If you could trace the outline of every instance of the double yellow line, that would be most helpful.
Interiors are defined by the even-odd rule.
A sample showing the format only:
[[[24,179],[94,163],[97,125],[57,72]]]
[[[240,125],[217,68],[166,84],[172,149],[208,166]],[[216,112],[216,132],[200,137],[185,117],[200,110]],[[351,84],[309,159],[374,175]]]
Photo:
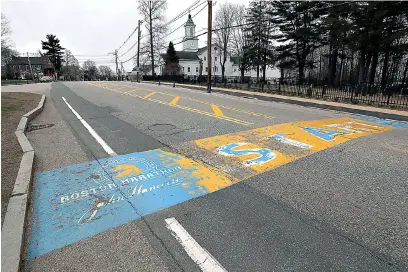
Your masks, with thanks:
[[[254,124],[252,123],[241,120],[229,117],[223,115],[221,111],[219,112],[211,113],[188,107],[179,105],[177,104],[178,100],[176,96],[171,102],[166,102],[159,100],[151,98],[155,93],[161,93],[159,92],[152,92],[144,96],[140,96],[132,93],[130,93],[136,90],[133,90],[125,92],[124,92],[111,88],[100,85],[99,85],[88,83],[88,84],[99,87],[116,92],[122,95],[127,95],[141,99],[146,100],[157,103],[181,109],[188,111],[215,118],[231,122],[247,126]]]
[[[273,119],[276,117],[269,116],[267,115],[254,112],[243,110],[232,107],[221,105],[216,104],[220,108],[221,108],[234,111],[239,112],[250,115],[267,119]],[[178,97],[177,101],[177,103],[180,98],[185,99],[199,103],[209,105],[212,107],[211,105],[216,105],[209,102],[207,102],[191,98],[185,97],[175,96]],[[167,93],[156,91],[155,92],[163,95],[175,97],[173,95]],[[132,86],[122,85],[118,85],[110,83],[103,83],[106,84],[111,85],[116,87],[117,86],[130,87]],[[139,87],[134,87],[137,89],[146,91],[146,90]]]

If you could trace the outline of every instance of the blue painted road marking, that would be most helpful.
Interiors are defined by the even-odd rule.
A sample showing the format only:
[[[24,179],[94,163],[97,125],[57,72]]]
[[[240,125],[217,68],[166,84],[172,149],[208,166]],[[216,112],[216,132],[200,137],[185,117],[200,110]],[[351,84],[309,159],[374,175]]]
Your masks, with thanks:
[[[320,128],[308,127],[304,127],[303,130],[317,137],[326,141],[333,141],[336,135],[340,135],[349,134],[346,132],[336,130],[332,130]]]
[[[234,183],[223,174],[179,155],[158,150],[149,151],[118,156],[80,164],[37,174],[34,194],[33,229],[27,255],[28,260],[102,232],[156,211],[208,193]]]
[[[271,138],[283,143],[288,144],[304,149],[309,149],[313,147],[313,146],[291,139],[286,138],[287,134],[285,133],[279,133],[281,134],[276,134],[266,138],[270,139],[272,139]]]
[[[239,150],[235,150],[235,148],[242,146],[247,145],[247,143],[232,143],[220,147],[217,149],[218,153],[219,153],[225,156],[240,156],[247,155],[256,154],[260,155],[256,158],[248,160],[244,162],[244,165],[249,166],[257,164],[263,164],[268,162],[276,158],[276,154],[272,151],[270,149],[264,148],[258,148]]]
[[[369,122],[379,124],[385,126],[391,126],[397,128],[407,128],[408,126],[408,122],[394,120],[388,119],[383,119],[375,117],[362,115],[355,115],[354,118]]]

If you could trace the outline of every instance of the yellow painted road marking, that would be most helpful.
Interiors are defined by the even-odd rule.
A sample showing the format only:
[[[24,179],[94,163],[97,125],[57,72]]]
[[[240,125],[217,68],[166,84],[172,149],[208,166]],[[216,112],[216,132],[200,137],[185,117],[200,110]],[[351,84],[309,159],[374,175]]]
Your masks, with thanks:
[[[105,89],[113,91],[123,95],[127,95],[138,98],[147,100],[153,102],[178,108],[188,111],[198,113],[207,116],[212,117],[223,120],[239,124],[247,126],[254,124],[252,123],[237,119],[224,116],[217,116],[214,114],[207,112],[187,107],[175,104],[175,105],[162,101],[150,98],[145,98],[144,96],[140,96],[129,92],[121,92],[117,90],[112,88],[104,87]]]
[[[180,96],[177,96],[168,104],[172,105],[176,105],[178,102],[180,98]]]
[[[217,106],[221,108],[223,108],[238,112],[241,112],[246,114],[255,116],[268,119],[274,119],[275,117],[249,111],[239,109],[232,107],[221,105],[218,104]],[[207,104],[208,105],[212,104],[212,103],[191,98],[179,96],[180,98],[196,102],[203,104]],[[168,93],[157,91],[155,92],[157,93],[168,96],[174,97],[174,95]],[[148,91],[148,90],[138,87],[134,87],[140,90]],[[128,85],[120,85],[122,86],[126,86]],[[129,87],[131,87],[131,86],[127,86]]]
[[[208,158],[209,162],[216,161],[218,167],[225,169],[244,169],[246,178],[275,168],[298,159],[357,138],[381,132],[384,132],[392,129],[392,127],[375,124],[365,121],[349,118],[335,118],[312,121],[304,121],[281,124],[223,135],[216,136],[209,138],[197,140],[192,143],[200,149],[211,153],[207,156],[201,156]],[[254,164],[253,161],[262,157],[263,155],[266,159]]]
[[[214,104],[211,104],[211,107],[213,111],[216,116],[224,116],[223,112],[222,112],[218,106]]]
[[[156,95],[156,92],[152,92],[144,96],[145,99],[150,97],[154,95],[155,93]]]

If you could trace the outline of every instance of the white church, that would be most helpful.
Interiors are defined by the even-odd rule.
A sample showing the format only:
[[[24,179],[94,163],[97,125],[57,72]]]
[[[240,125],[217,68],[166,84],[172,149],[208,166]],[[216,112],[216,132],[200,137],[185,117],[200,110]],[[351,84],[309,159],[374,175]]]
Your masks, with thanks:
[[[188,19],[184,26],[185,30],[185,36],[183,40],[183,51],[176,51],[177,56],[179,57],[179,64],[181,68],[181,72],[185,75],[190,76],[200,76],[200,63],[202,63],[202,75],[207,75],[208,69],[212,69],[212,75],[221,76],[222,72],[221,68],[220,59],[222,55],[222,50],[216,44],[212,44],[212,49],[211,56],[212,54],[211,67],[208,67],[208,55],[207,46],[198,49],[198,39],[194,32],[196,27],[189,13]],[[238,77],[242,75],[239,69],[238,57],[228,56],[225,65],[225,77],[235,76]],[[279,78],[279,71],[276,69],[272,69],[268,68],[266,71],[266,78]],[[245,76],[256,77],[256,70],[251,70],[249,71],[245,71]],[[161,75],[164,68],[163,64],[155,70],[156,74]]]

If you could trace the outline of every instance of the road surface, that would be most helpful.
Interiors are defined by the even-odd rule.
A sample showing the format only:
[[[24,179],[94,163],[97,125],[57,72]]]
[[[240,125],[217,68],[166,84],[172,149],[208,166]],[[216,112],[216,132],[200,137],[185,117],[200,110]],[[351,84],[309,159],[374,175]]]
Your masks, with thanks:
[[[382,120],[344,113],[219,94],[208,94],[201,91],[130,82],[61,82],[52,84],[45,110],[33,123],[55,125],[27,133],[37,153],[36,173],[26,245],[25,271],[314,271],[405,271],[408,267],[408,127],[406,123]]]

